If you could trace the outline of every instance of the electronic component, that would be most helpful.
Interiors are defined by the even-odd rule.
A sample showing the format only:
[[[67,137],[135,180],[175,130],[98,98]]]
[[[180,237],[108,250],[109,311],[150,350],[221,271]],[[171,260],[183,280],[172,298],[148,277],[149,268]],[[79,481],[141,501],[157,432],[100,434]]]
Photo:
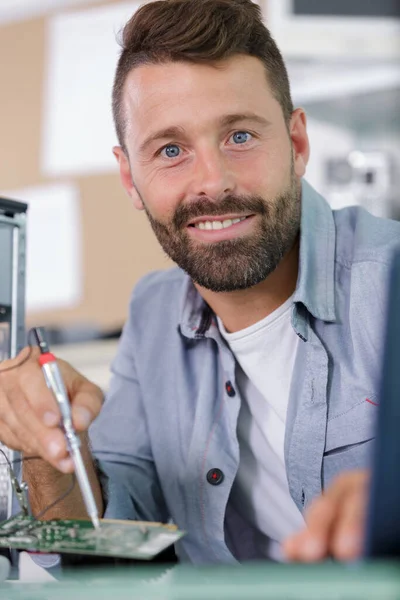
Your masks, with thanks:
[[[26,242],[26,218],[27,204],[0,197],[0,336],[0,362],[15,357],[25,345],[25,264]],[[9,476],[8,467],[0,456],[0,522],[9,517],[12,513],[13,498],[12,487]],[[5,454],[8,460],[12,462],[17,455],[0,441],[0,448]]]
[[[91,521],[79,520],[58,520],[40,521],[28,516],[18,515],[0,524],[0,547],[9,547],[36,552],[51,553],[68,553],[89,555],[108,556],[149,560],[180,539],[185,534],[173,525],[164,525],[159,523],[113,520],[102,519],[98,530],[94,529]]]

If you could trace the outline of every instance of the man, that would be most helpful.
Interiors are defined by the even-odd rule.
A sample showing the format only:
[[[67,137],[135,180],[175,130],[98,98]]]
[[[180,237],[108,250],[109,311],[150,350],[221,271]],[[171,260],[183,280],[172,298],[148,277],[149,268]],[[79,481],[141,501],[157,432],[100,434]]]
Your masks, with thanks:
[[[335,212],[304,180],[309,151],[304,110],[293,109],[286,70],[280,53],[261,20],[260,9],[249,0],[167,0],[144,5],[126,25],[113,93],[113,109],[120,146],[115,148],[122,184],[138,210],[145,210],[160,244],[181,269],[151,274],[137,284],[113,369],[113,380],[104,406],[101,391],[60,360],[77,427],[82,433],[85,457],[100,511],[113,518],[169,520],[188,532],[177,549],[180,558],[197,564],[266,558],[312,561],[331,555],[344,560],[360,554],[368,460],[372,442],[388,275],[392,249],[400,238],[400,224],[375,218],[358,207]],[[34,356],[19,368],[0,374],[0,439],[28,456],[39,453],[43,459],[23,465],[34,511],[38,511],[66,491],[72,466],[58,423],[59,418]],[[77,489],[48,516],[73,517],[86,515]],[[97,415],[90,434],[96,470],[88,448],[87,428]],[[3,367],[18,365],[26,351]]]

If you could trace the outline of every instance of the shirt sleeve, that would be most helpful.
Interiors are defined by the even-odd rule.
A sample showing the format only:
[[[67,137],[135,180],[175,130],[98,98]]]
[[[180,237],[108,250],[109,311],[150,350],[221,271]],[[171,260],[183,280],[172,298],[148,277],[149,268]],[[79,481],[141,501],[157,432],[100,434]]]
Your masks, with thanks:
[[[117,354],[112,366],[112,376],[109,389],[101,412],[89,431],[92,452],[99,470],[105,503],[105,518],[126,519],[166,522],[169,517],[154,464],[142,396],[135,366],[132,321],[128,320],[124,328],[119,345]]]

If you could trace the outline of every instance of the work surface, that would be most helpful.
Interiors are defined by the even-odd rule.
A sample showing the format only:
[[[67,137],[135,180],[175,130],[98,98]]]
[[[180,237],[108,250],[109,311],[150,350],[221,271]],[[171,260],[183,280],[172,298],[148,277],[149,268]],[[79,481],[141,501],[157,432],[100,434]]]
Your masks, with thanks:
[[[5,600],[18,600],[22,599],[37,600],[107,600],[114,598],[121,600],[135,599],[146,600],[156,599],[175,600],[328,600],[400,600],[400,563],[375,563],[351,565],[342,565],[330,563],[309,566],[293,565],[275,565],[267,563],[249,565],[233,567],[209,567],[197,568],[182,566],[171,568],[147,564],[146,568],[136,565],[129,565],[123,569],[71,572],[58,582],[42,584],[18,584],[6,583],[0,586],[0,599]]]
[[[130,521],[119,521],[100,519],[100,529],[95,530],[91,522],[83,520],[60,520],[40,521],[28,516],[18,515],[0,524],[0,547],[22,549],[45,553],[66,553],[88,555],[131,558],[146,560],[151,559],[169,546],[175,543],[185,533],[179,531],[176,526],[157,523]]]

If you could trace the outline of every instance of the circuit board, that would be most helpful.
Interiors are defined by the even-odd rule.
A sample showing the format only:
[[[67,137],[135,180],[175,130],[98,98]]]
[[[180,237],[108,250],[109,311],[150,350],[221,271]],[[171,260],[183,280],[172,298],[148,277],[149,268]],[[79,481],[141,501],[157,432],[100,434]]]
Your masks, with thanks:
[[[0,547],[8,547],[43,553],[67,553],[140,559],[149,560],[180,539],[185,534],[173,525],[164,525],[160,523],[112,520],[104,519],[100,520],[100,529],[96,531],[90,521],[80,520],[60,520],[38,521],[31,517],[18,515],[0,524]]]

